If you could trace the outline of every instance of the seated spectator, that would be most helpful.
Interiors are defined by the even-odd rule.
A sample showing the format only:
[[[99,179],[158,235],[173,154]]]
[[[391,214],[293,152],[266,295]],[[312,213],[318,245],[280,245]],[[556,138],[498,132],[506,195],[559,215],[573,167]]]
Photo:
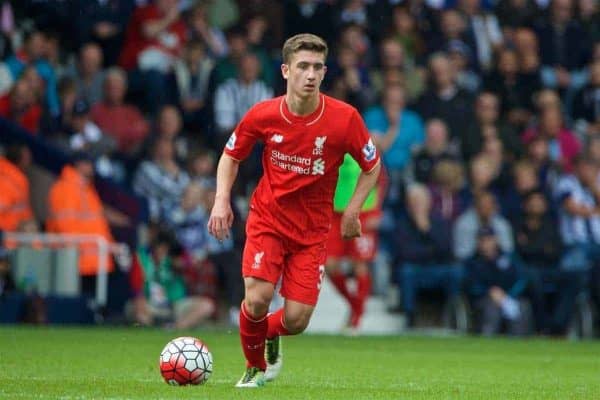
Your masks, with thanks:
[[[568,270],[586,271],[600,264],[600,191],[598,181],[600,168],[588,156],[577,156],[574,161],[574,173],[562,177],[557,184],[554,195],[559,208],[559,222],[561,237],[566,248],[566,252],[561,261],[561,269]]]
[[[527,160],[523,160],[515,163],[512,167],[512,184],[510,189],[503,195],[501,206],[503,215],[513,224],[520,220],[523,209],[524,200],[533,190],[543,190],[541,183],[540,185],[539,177],[533,163]]]
[[[523,143],[527,144],[535,137],[542,137],[548,140],[550,160],[560,165],[567,172],[572,171],[573,167],[573,159],[579,152],[581,148],[581,144],[574,134],[569,129],[564,126],[563,116],[561,110],[554,107],[542,109],[540,117],[539,124],[535,127],[529,129],[522,134]]]
[[[442,161],[447,160],[452,160],[456,159],[449,145],[447,126],[442,120],[436,119],[432,119],[426,122],[425,131],[425,141],[422,149],[415,154],[413,158],[413,169],[414,179],[419,182],[425,184],[430,184],[432,180],[432,174],[437,164]]]
[[[12,56],[6,60],[6,64],[10,70],[13,80],[18,79],[21,75],[26,67],[30,65],[34,67],[44,82],[46,96],[44,103],[53,117],[59,114],[59,106],[57,90],[57,85],[55,72],[46,59],[45,49],[46,45],[46,38],[42,32],[35,30],[26,34],[23,47]]]
[[[175,158],[175,151],[172,139],[164,137],[158,137],[152,147],[151,158],[142,162],[136,172],[133,181],[133,189],[139,195],[147,199],[149,206],[149,210],[151,219],[156,222],[161,221],[164,217],[165,211],[173,209],[179,201],[180,197],[190,181],[188,174],[179,167]]]
[[[181,54],[186,38],[186,28],[185,23],[181,17],[178,2],[174,0],[158,0],[151,4],[139,7],[133,12],[126,29],[124,45],[119,60],[119,64],[128,71],[138,67],[141,71],[154,70],[164,73],[168,72],[176,58]]]
[[[96,43],[87,43],[79,51],[79,57],[76,67],[75,65],[67,75],[73,80],[76,88],[76,93],[78,98],[85,99],[91,105],[93,105],[101,100],[104,80],[104,71],[102,70],[103,60],[103,56],[101,48]]]
[[[200,148],[192,152],[188,160],[188,167],[187,171],[190,176],[191,180],[199,183],[204,184],[213,180],[215,175],[217,159],[215,153],[208,149]]]
[[[488,139],[496,138],[501,140],[504,148],[510,160],[517,158],[520,155],[522,146],[516,134],[511,128],[500,120],[500,106],[498,97],[493,92],[482,92],[477,96],[475,104],[475,117],[469,125],[468,129],[461,133],[461,146],[462,154],[465,160],[469,160],[483,150],[484,144]]]
[[[398,227],[397,236],[398,266],[399,270],[402,304],[407,317],[408,326],[413,326],[415,321],[416,305],[416,297],[419,289],[430,289],[443,288],[448,299],[451,300],[460,293],[462,271],[460,267],[454,264],[451,248],[451,227],[450,223],[433,214],[431,208],[431,198],[426,187],[419,184],[409,186],[406,198],[408,214],[406,219]]]
[[[600,135],[600,95],[597,93],[600,93],[600,60],[599,60],[590,65],[590,78],[589,83],[576,94],[573,107],[573,116],[584,135]]]
[[[464,210],[464,205],[459,194],[465,183],[464,168],[460,162],[451,160],[441,160],[435,166],[432,172],[432,181],[429,188],[432,196],[432,211],[444,220],[453,224],[458,217]]]
[[[342,86],[346,94],[345,101],[357,108],[360,111],[373,102],[374,94],[370,85],[370,81],[368,71],[355,52],[348,46],[337,48],[337,56],[335,61],[328,71],[330,81]]]
[[[34,136],[38,133],[40,126],[43,109],[36,103],[34,93],[29,82],[24,79],[20,79],[15,84],[9,94],[0,98],[0,116],[14,122]]]
[[[474,205],[459,217],[455,224],[453,229],[454,249],[454,256],[460,260],[465,260],[471,257],[476,253],[477,247],[477,233],[481,227],[488,227],[492,229],[497,240],[501,251],[504,253],[512,253],[514,249],[512,230],[507,220],[500,215],[497,210],[497,203],[495,197],[489,192],[484,191],[476,194]]]
[[[490,69],[493,63],[493,58],[494,54],[502,45],[503,39],[496,15],[492,14],[481,7],[481,1],[477,0],[462,0],[458,2],[458,9],[462,14],[466,21],[467,27],[466,34],[475,39],[475,49],[477,64],[480,69],[485,71]]]
[[[512,125],[520,128],[525,126],[531,117],[531,113],[533,106],[531,98],[531,93],[537,91],[541,86],[539,80],[519,72],[519,60],[517,52],[512,49],[504,49],[499,52],[497,64],[496,68],[487,75],[484,80],[484,88],[487,90],[496,94],[500,100],[500,107],[501,113],[507,120]]]
[[[468,292],[475,303],[480,315],[481,324],[480,329],[482,334],[488,336],[501,333],[502,323],[506,320],[508,327],[508,332],[513,335],[518,335],[526,333],[527,319],[519,302],[520,297],[526,288],[527,282],[521,266],[515,257],[508,252],[503,251],[493,228],[486,226],[478,228],[476,235],[477,239],[476,252],[465,264],[465,274]]]
[[[125,104],[124,101],[127,88],[127,79],[125,73],[120,69],[115,67],[108,70],[106,74],[104,85],[104,92],[102,101],[93,106],[91,112],[92,119],[104,133],[112,137],[117,141],[119,151],[130,156],[134,155],[139,149],[139,147],[149,132],[149,125],[140,112],[135,106]]]
[[[423,93],[425,86],[424,71],[411,65],[405,58],[405,53],[402,44],[392,37],[387,37],[382,39],[379,45],[379,62],[382,68],[372,71],[370,78],[374,92],[377,96],[382,96],[390,81],[391,76],[401,75],[402,79],[402,84],[406,91],[406,99],[409,104],[414,102]]]
[[[31,152],[27,146],[20,144],[15,144],[7,146],[4,156],[0,156],[0,193],[0,231],[20,231],[29,230],[26,225],[31,225],[35,231],[36,223],[31,208],[29,182],[26,173],[32,162]]]
[[[188,296],[183,278],[178,274],[177,270],[182,262],[181,257],[177,250],[177,245],[173,237],[165,232],[159,232],[151,242],[148,249],[141,248],[136,252],[130,274],[130,282],[134,297],[126,308],[128,313],[135,322],[146,326],[162,323],[177,329],[189,329],[197,326],[212,315],[215,310],[215,305],[213,300],[207,297],[199,296]]]
[[[146,155],[151,155],[151,148],[148,148],[159,138],[164,138],[172,141],[175,149],[176,159],[182,161],[187,159],[189,150],[192,145],[192,138],[183,130],[183,126],[181,114],[177,107],[170,105],[164,105],[159,111],[153,128],[153,132],[146,140],[143,153]]]
[[[204,46],[201,41],[188,41],[185,47],[183,57],[175,62],[174,68],[174,72],[178,102],[183,112],[183,116],[186,126],[191,126],[195,128],[200,128],[208,122],[207,108],[207,104],[210,100],[208,90],[210,76],[214,66],[214,61],[206,55]]]
[[[398,190],[404,169],[409,163],[412,151],[423,143],[425,137],[423,123],[418,114],[405,108],[405,90],[399,85],[385,87],[381,104],[370,108],[364,114],[365,123],[372,136],[375,143],[382,153],[384,163],[390,175],[391,185],[390,191]]]
[[[554,334],[564,333],[572,316],[576,297],[583,287],[583,276],[576,272],[559,270],[559,262],[562,251],[562,243],[555,220],[550,216],[546,197],[542,191],[533,191],[523,198],[523,212],[519,221],[515,224],[516,247],[526,267],[536,323],[539,332]],[[548,302],[546,296],[550,290],[556,300]]]
[[[72,165],[65,165],[58,179],[50,188],[48,200],[48,218],[46,222],[46,228],[49,233],[70,234],[94,234],[103,237],[109,244],[109,251],[114,252],[123,251],[115,243],[109,227],[109,221],[124,221],[125,217],[104,207],[93,185],[94,169],[91,158],[83,153],[77,153]],[[96,277],[99,267],[99,261],[98,246],[94,243],[82,243],[78,246],[79,267],[82,283],[82,292],[87,295],[94,296],[95,292]],[[113,259],[109,257],[106,261],[107,272],[111,273],[114,269]]]
[[[429,58],[429,71],[431,79],[431,85],[418,101],[416,109],[424,119],[439,118],[448,125],[451,141],[459,139],[460,133],[466,130],[468,121],[472,119],[473,100],[470,94],[457,86],[455,77],[448,57],[442,53],[436,53]]]
[[[263,81],[259,79],[260,69],[260,63],[257,56],[248,53],[241,57],[239,74],[237,78],[227,80],[217,87],[215,94],[214,111],[215,124],[219,133],[228,137],[242,117],[252,106],[273,96],[273,90]]]
[[[539,184],[542,189],[547,191],[552,187],[560,172],[560,168],[550,160],[549,147],[548,140],[542,137],[535,137],[526,147],[526,160],[531,163],[535,170],[538,177]]]
[[[189,30],[188,34],[192,41],[200,45],[203,52],[206,45],[207,55],[213,58],[218,59],[226,56],[228,51],[227,40],[222,30],[215,25],[212,25],[209,15],[209,7],[208,3],[198,2],[192,9],[189,16],[188,23]]]
[[[469,207],[473,204],[474,198],[479,192],[486,191],[491,191],[495,197],[498,197],[497,192],[493,184],[499,174],[498,167],[495,162],[489,159],[482,153],[472,159],[468,166],[469,170],[469,184],[462,188],[460,195],[463,207]]]
[[[452,40],[447,45],[446,51],[451,64],[456,74],[456,82],[458,87],[472,94],[478,92],[482,82],[480,75],[472,68],[471,63],[473,59],[471,52],[471,50],[467,44],[458,40]]]

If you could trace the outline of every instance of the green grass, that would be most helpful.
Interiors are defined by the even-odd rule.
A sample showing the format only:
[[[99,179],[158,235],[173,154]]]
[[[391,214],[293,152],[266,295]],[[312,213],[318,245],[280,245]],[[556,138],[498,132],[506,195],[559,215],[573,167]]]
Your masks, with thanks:
[[[300,336],[285,339],[285,367],[280,379],[261,389],[236,390],[232,387],[241,374],[243,364],[236,331],[216,331],[168,332],[157,330],[110,328],[37,328],[8,326],[0,329],[0,399],[59,399],[63,400],[118,399],[393,399],[600,399],[600,343],[537,339],[529,340],[412,337],[406,336],[349,338],[333,336]],[[212,351],[215,362],[213,375],[203,387],[170,387],[162,381],[157,366],[160,350],[169,339],[184,334],[202,338]]]

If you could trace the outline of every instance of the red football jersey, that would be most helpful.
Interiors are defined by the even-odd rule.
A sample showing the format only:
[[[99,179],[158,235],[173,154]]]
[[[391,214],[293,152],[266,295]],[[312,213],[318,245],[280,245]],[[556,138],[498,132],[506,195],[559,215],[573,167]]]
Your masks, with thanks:
[[[251,108],[235,129],[225,147],[225,153],[237,160],[243,160],[249,155],[255,142],[260,141],[264,144],[262,160],[264,173],[251,199],[250,212],[255,212],[261,225],[248,227],[282,235],[298,243],[307,245],[325,241],[330,228],[333,208],[333,197],[338,175],[338,170],[347,152],[355,159],[364,171],[370,171],[376,166],[379,156],[361,117],[355,108],[343,102],[321,94],[319,106],[311,115],[299,117],[291,113],[283,96],[262,102]]]

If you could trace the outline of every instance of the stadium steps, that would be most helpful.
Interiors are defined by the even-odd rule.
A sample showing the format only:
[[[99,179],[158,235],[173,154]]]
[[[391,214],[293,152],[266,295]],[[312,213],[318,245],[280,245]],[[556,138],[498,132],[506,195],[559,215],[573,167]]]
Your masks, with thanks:
[[[350,311],[348,306],[333,286],[328,279],[324,279],[318,303],[306,332],[312,333],[327,334],[335,334],[340,333],[345,325]],[[386,304],[383,298],[377,297],[372,297],[367,301],[366,311],[361,325],[359,331],[360,334],[377,335],[391,335],[401,333],[405,330],[405,321],[402,315],[388,313]]]

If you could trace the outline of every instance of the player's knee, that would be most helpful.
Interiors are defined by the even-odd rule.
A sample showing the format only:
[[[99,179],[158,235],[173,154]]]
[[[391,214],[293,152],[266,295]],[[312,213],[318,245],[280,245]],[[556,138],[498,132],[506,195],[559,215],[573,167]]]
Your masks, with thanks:
[[[269,305],[271,300],[268,295],[260,293],[247,293],[244,301],[246,310],[250,314],[250,317],[259,318],[267,314]]]

